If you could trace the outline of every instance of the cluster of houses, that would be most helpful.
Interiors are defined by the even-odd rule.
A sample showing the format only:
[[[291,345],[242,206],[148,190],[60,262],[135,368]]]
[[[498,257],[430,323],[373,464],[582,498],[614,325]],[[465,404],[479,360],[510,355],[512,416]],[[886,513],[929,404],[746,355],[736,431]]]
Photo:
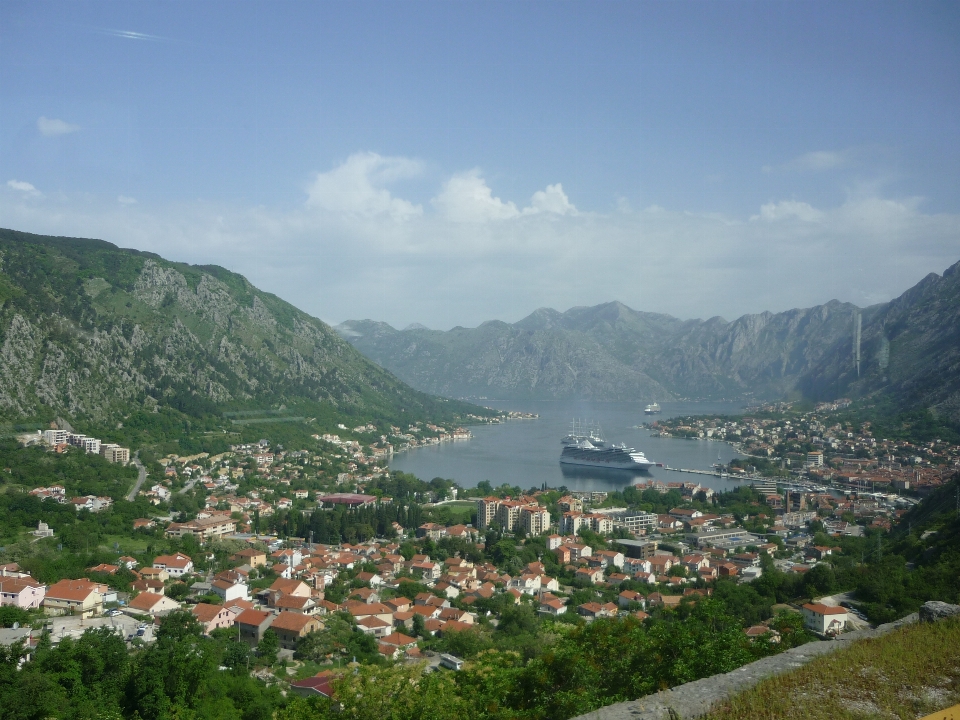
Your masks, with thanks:
[[[31,490],[29,494],[44,500],[49,499],[61,504],[71,505],[78,511],[84,509],[94,513],[110,508],[113,503],[112,498],[104,496],[96,496],[90,495],[71,498],[67,498],[65,488],[60,484],[47,487],[39,487]]]
[[[819,482],[830,481],[859,489],[929,492],[943,484],[960,465],[960,446],[937,438],[920,443],[876,437],[869,421],[856,426],[828,421],[823,414],[849,404],[848,400],[819,406],[814,412],[791,417],[761,419],[746,417],[734,421],[727,418],[675,420],[655,424],[661,435],[731,441],[747,454],[779,459],[789,469]]]

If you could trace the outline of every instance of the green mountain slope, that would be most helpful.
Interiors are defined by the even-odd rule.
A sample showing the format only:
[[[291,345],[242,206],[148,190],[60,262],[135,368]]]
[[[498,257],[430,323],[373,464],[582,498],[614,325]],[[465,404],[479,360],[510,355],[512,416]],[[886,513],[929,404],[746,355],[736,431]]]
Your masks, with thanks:
[[[216,266],[194,266],[169,262],[154,254],[122,249],[104,241],[40,236],[0,229],[0,420],[49,419],[55,415],[98,423],[138,409],[170,408],[193,416],[229,411],[284,409],[288,414],[394,420],[428,416],[439,421],[478,409],[465,404],[450,402],[416,391],[360,355],[325,324],[272,295],[258,290],[241,276]]]
[[[960,422],[960,262],[940,276],[933,274],[892,302],[861,309],[835,300],[812,308],[746,315],[732,322],[719,318],[683,321],[664,315],[636,311],[618,302],[560,312],[541,308],[517,323],[487,322],[472,330],[458,327],[444,333],[415,326],[402,331],[368,320],[345,322],[335,329],[364,354],[419,389],[459,397],[625,400],[742,397],[825,400],[843,396],[861,397],[878,393],[905,407],[930,407]],[[854,314],[860,313],[862,326],[860,375],[854,363]]]

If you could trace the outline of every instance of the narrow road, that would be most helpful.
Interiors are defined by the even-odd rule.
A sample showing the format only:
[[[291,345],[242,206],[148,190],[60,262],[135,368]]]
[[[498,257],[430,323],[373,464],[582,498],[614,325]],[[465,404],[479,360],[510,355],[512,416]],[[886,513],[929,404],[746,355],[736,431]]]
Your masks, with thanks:
[[[131,461],[138,469],[138,479],[130,493],[127,495],[126,500],[131,502],[134,501],[146,479],[147,475],[145,468],[139,460],[137,451]]]

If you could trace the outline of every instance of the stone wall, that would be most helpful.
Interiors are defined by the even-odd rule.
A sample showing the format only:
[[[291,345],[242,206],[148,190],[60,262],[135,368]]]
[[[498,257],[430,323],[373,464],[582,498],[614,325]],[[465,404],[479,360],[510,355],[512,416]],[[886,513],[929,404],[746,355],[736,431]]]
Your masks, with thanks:
[[[931,601],[925,604],[919,614],[914,614],[895,622],[869,629],[845,633],[834,640],[812,642],[751,663],[729,673],[705,678],[635,700],[611,705],[579,717],[573,720],[690,720],[704,716],[718,703],[770,677],[794,670],[818,657],[844,648],[852,641],[882,636],[902,626],[917,622],[932,622],[951,615],[960,614],[960,606]]]

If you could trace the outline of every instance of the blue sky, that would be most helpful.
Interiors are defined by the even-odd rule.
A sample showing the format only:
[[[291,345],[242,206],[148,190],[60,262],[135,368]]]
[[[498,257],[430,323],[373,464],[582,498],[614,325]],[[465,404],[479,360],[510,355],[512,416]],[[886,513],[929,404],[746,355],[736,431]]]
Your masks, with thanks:
[[[491,319],[517,320],[541,305],[561,309],[618,299],[635,308],[688,317],[723,316],[817,304],[835,298],[865,305],[892,298],[929,273],[960,260],[960,9],[956,3],[808,2],[270,2],[7,2],[0,4],[0,225],[36,232],[95,237],[188,262],[219,263],[329,322],[364,317],[443,328]]]

